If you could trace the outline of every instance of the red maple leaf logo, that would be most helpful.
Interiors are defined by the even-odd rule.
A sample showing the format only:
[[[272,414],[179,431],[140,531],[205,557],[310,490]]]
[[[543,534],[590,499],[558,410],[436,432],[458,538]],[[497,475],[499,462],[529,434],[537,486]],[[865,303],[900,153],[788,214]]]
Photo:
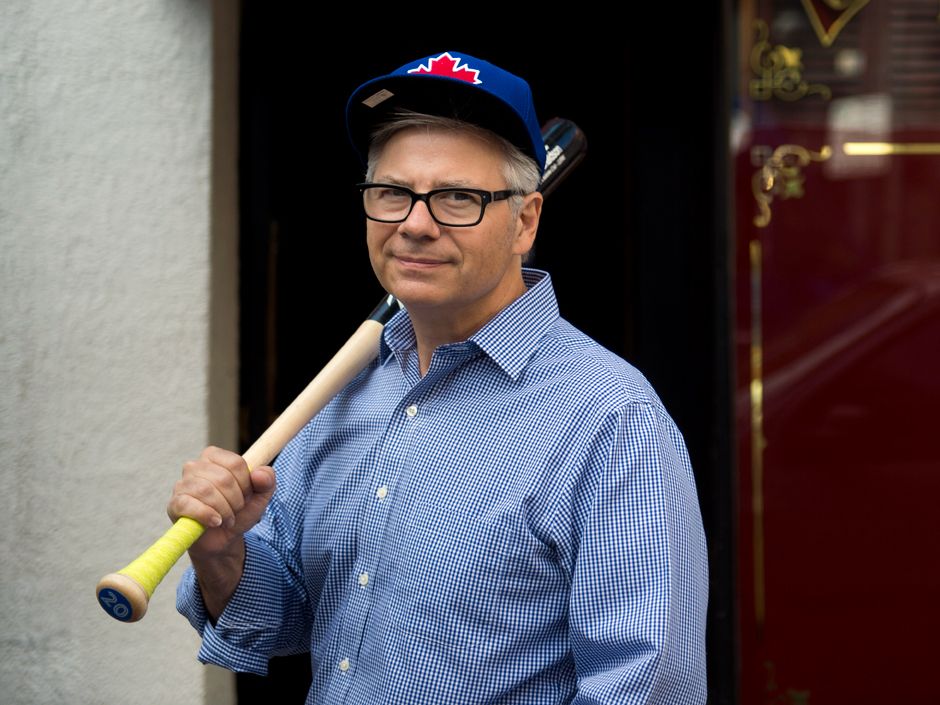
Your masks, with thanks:
[[[474,84],[483,83],[478,78],[479,70],[469,68],[467,64],[460,65],[461,57],[452,57],[448,51],[437,57],[429,59],[427,66],[422,64],[415,68],[408,70],[408,74],[426,74],[442,76],[459,79]]]

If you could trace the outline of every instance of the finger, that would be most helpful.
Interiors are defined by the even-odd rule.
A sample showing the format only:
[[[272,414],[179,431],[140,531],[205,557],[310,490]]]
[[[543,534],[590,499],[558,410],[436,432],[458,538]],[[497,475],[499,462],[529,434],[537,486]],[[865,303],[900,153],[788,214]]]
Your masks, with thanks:
[[[181,517],[188,517],[195,520],[207,528],[220,527],[224,521],[224,515],[231,510],[223,495],[212,485],[199,478],[191,478],[177,483],[174,488],[174,492],[167,506],[167,513],[171,520],[175,522]]]
[[[247,494],[251,489],[251,482],[249,478],[250,470],[244,458],[240,455],[234,452],[214,446],[209,446],[203,450],[200,459],[227,469],[231,472],[233,476],[238,482],[243,494]]]
[[[231,507],[231,512],[226,511],[224,507],[216,507],[229,525],[234,524],[234,517],[244,506],[245,500],[253,491],[247,462],[240,454],[214,446],[210,446],[204,449],[198,461],[190,461],[184,465],[184,477],[198,477],[207,479],[217,487]]]
[[[246,499],[245,491],[233,471],[228,468],[204,460],[186,462],[183,469],[183,477],[174,488],[174,496],[189,497],[211,509],[215,513],[207,513],[197,506],[198,517],[184,513],[193,511],[194,503],[184,500],[185,511],[179,509],[179,502],[172,509],[199,521],[205,516],[209,517],[210,523],[204,525],[211,527],[222,525],[234,526],[236,514],[244,508]],[[244,475],[248,493],[251,494],[251,486],[247,476],[247,471],[242,467],[234,472]],[[221,518],[221,522],[216,521],[216,514]]]

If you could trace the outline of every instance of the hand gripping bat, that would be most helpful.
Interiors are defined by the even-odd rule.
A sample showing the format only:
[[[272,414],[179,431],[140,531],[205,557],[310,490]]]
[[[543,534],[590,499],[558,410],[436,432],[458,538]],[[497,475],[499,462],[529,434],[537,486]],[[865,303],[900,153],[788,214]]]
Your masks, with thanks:
[[[401,307],[393,296],[387,295],[350,338],[298,396],[243,455],[249,469],[269,464],[288,442],[295,435],[341,390],[377,356],[379,340],[384,326]],[[97,600],[108,614],[122,622],[135,622],[143,617],[154,590],[178,560],[203,533],[205,528],[193,519],[181,516],[166,533],[123,569],[105,576],[96,585]],[[573,122],[556,117],[544,124],[542,134],[546,149],[546,164],[539,191],[547,197],[586,155],[587,143],[584,134]]]

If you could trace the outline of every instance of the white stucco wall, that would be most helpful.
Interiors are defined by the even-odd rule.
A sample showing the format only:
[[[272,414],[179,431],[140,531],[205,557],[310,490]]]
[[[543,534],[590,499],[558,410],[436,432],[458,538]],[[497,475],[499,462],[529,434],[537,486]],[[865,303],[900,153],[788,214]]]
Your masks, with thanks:
[[[195,660],[198,639],[173,605],[180,564],[156,591],[145,620],[130,625],[111,620],[96,603],[94,589],[98,578],[125,565],[169,526],[163,509],[182,462],[209,442],[233,444],[235,428],[234,232],[222,238],[212,207],[226,209],[226,196],[213,192],[213,168],[234,168],[234,158],[213,161],[213,4],[196,0],[3,0],[0,9],[0,473],[0,699],[4,703],[139,704],[227,702],[227,674],[210,673]],[[221,222],[234,223],[230,201]],[[233,188],[233,173],[219,182]]]

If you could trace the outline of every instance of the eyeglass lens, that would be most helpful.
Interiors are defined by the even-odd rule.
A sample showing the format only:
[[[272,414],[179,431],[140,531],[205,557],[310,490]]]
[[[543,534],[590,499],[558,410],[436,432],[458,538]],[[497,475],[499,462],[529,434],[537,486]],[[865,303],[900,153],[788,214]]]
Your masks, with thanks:
[[[484,204],[482,196],[477,193],[455,189],[447,189],[433,194],[425,200],[433,217],[442,224],[449,225],[470,224],[481,220]],[[416,199],[411,191],[385,186],[376,186],[363,189],[363,200],[366,212],[369,217],[379,220],[394,222],[406,219]]]

